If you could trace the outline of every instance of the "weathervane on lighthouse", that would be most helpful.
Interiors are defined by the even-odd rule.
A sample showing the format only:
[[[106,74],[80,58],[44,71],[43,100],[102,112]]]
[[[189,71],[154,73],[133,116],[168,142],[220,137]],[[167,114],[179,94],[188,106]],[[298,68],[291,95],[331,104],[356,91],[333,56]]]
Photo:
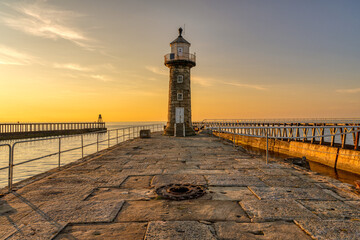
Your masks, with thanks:
[[[165,55],[165,65],[170,69],[169,92],[168,121],[164,133],[165,135],[182,136],[188,136],[195,135],[195,131],[193,130],[191,116],[191,102],[190,79],[190,69],[196,65],[196,59],[195,55],[190,53],[189,49],[191,44],[182,37],[183,28],[179,28],[179,35],[175,40],[170,43],[171,53]]]

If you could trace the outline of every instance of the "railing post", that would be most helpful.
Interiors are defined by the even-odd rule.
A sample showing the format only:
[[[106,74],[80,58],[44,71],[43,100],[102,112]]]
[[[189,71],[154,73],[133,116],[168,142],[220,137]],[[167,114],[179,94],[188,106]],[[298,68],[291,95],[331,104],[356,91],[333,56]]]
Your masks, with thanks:
[[[174,125],[174,137],[176,137],[176,122]]]
[[[269,151],[268,136],[268,128],[266,128],[266,166],[268,163],[268,159]]]
[[[122,131],[123,143],[125,140],[125,128],[123,128]]]
[[[84,158],[84,150],[83,139],[83,135],[81,135],[81,144],[82,154],[82,158]]]
[[[59,142],[58,157],[58,169],[60,169],[61,161],[61,138],[59,138]]]
[[[99,150],[99,133],[97,133],[97,153]]]
[[[233,146],[235,149],[236,145],[236,140],[235,133],[236,129],[234,127],[233,132]]]
[[[118,145],[118,129],[116,129],[116,142]]]
[[[108,131],[108,147],[110,147],[110,131]]]
[[[183,123],[183,137],[185,137],[185,123]]]
[[[11,147],[9,144],[9,164],[8,181],[8,192],[11,192],[12,191],[13,175],[13,150],[14,144],[12,148]]]

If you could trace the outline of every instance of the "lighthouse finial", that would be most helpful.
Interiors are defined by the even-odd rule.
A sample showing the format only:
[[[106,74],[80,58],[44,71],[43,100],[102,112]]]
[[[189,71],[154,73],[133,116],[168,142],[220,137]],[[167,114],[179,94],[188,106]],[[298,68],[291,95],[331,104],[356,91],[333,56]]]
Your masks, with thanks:
[[[183,36],[182,35],[183,30],[180,26],[179,31],[179,36]]]

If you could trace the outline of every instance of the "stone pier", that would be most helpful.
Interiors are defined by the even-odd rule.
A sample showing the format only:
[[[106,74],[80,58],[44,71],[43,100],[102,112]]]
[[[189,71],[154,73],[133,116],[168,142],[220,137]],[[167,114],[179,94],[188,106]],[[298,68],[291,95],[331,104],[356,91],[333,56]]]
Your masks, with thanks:
[[[267,166],[263,157],[250,155],[215,137],[200,134],[189,138],[178,138],[153,134],[151,138],[137,139],[125,142],[58,170],[54,170],[40,176],[21,183],[15,192],[3,195],[0,199],[0,239],[173,239],[299,239],[360,239],[360,197],[352,186],[296,166],[278,162],[270,162]],[[200,198],[180,201],[166,200],[155,193],[156,188],[173,183],[203,185],[207,192]]]

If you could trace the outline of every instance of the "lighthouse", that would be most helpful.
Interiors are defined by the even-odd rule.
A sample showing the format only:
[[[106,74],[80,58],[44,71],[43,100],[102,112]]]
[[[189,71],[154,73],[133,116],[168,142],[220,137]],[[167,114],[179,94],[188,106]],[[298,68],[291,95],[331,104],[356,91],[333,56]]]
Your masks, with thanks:
[[[191,94],[190,73],[190,69],[196,65],[196,59],[195,54],[190,54],[190,43],[182,37],[182,28],[179,28],[179,35],[175,40],[170,43],[171,53],[164,56],[165,60],[164,64],[170,69],[169,88],[168,115],[168,121],[164,133],[165,135],[180,136],[190,136],[195,135],[195,131],[193,130],[191,116]]]

